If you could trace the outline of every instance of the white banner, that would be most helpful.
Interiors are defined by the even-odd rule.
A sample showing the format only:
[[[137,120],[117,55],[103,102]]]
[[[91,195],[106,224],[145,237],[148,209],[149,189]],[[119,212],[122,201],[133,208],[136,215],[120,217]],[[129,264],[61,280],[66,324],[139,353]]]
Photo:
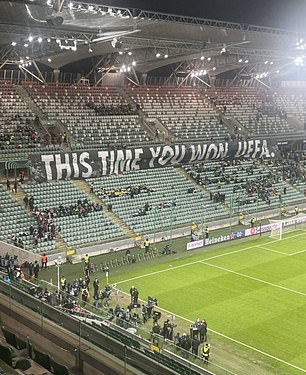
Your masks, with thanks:
[[[190,250],[202,247],[204,246],[204,240],[202,240],[204,239],[190,242],[187,243],[187,250]]]

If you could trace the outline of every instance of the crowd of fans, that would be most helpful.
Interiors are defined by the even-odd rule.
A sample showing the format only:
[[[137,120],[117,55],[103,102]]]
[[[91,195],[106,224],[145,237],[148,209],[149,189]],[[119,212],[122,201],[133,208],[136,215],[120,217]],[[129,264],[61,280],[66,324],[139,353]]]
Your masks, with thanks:
[[[4,146],[13,146],[18,149],[25,147],[34,148],[41,145],[42,140],[37,131],[30,125],[28,119],[25,125],[22,125],[23,120],[17,113],[12,120],[16,121],[20,121],[20,125],[17,125],[13,132],[9,131],[0,133],[0,147],[4,149]]]
[[[155,191],[156,190],[145,185],[130,186],[119,188],[115,188],[108,190],[104,189],[103,186],[100,187],[96,189],[91,185],[91,192],[97,194],[97,196],[101,197],[102,198],[115,198],[123,196],[129,196],[132,198],[137,195],[146,193],[149,194]]]
[[[94,110],[97,115],[105,116],[122,115],[137,115],[139,110],[137,107],[133,109],[132,105],[128,104],[114,105],[98,105],[93,102],[88,102],[90,103],[86,103],[86,107],[87,107]]]
[[[206,165],[202,162],[185,167],[186,172],[195,180],[197,184],[205,186],[209,189],[210,200],[216,203],[224,204],[226,199],[226,195],[222,190],[222,185],[233,185],[230,195],[237,193],[236,201],[237,205],[243,208],[258,201],[262,201],[270,206],[272,199],[278,196],[281,202],[282,195],[288,193],[285,187],[283,192],[279,192],[275,185],[282,179],[286,177],[285,173],[297,175],[295,169],[286,168],[283,174],[278,176],[270,172],[256,176],[254,176],[254,170],[258,167],[257,162],[253,161],[252,164],[243,165],[243,161],[237,160],[223,161],[217,166],[210,164]],[[227,167],[236,167],[233,169],[227,170]],[[245,176],[240,176],[242,171]],[[204,172],[214,172],[208,174]]]

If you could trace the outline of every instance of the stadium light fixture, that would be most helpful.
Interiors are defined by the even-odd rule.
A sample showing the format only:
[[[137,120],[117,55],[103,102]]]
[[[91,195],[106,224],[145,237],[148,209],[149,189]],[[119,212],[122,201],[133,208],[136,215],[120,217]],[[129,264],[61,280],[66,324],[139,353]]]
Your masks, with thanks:
[[[203,60],[205,59],[205,56],[202,55],[200,59]]]
[[[216,69],[216,67],[213,67],[212,70],[215,71]]]
[[[48,62],[52,62],[52,59],[50,58],[47,59]]]
[[[17,43],[14,41],[11,43],[12,46],[16,46]]]
[[[132,62],[132,66],[136,66],[136,61],[134,59]]]
[[[119,53],[118,51],[119,55],[123,55],[123,51],[119,51]]]
[[[247,64],[249,61],[247,58],[244,62]]]
[[[132,51],[129,51],[128,54],[130,57],[132,55]]]
[[[156,58],[160,58],[161,55],[158,51],[156,54]]]
[[[272,61],[271,60],[270,65],[273,65],[275,63]]]
[[[31,42],[32,42],[34,38],[32,38],[34,37],[30,35],[28,38],[28,41]]]
[[[264,63],[266,66],[268,63],[267,59]]]
[[[48,37],[47,42],[50,43],[51,41],[50,37],[49,39]]]
[[[297,66],[303,66],[304,64],[304,58],[303,56],[299,56],[294,59],[294,64]]]
[[[42,37],[38,37],[38,43],[42,43],[43,39]]]
[[[211,61],[211,57],[208,57],[207,60],[210,61]]]
[[[244,60],[240,58],[238,61],[240,63],[244,62],[242,61]]]
[[[28,47],[29,46],[27,42],[26,44],[25,42],[24,47]]]
[[[166,53],[164,56],[165,60],[166,59],[168,58],[168,54]]]

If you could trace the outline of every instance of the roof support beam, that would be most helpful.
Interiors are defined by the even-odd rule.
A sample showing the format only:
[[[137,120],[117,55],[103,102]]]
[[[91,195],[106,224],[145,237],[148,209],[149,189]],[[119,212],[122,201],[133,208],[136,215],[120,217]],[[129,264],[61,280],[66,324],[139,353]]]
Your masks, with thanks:
[[[201,77],[195,76],[196,80],[197,79],[208,87],[211,88],[212,86],[205,81],[200,78]]]
[[[45,80],[40,70],[35,61],[36,60],[32,60],[32,62],[37,72],[40,77],[42,82],[45,83]]]
[[[42,83],[45,83],[44,80],[43,80],[36,75],[32,72],[26,68],[21,66],[20,67],[19,66],[20,70],[24,72],[24,71],[32,76],[37,80]]]

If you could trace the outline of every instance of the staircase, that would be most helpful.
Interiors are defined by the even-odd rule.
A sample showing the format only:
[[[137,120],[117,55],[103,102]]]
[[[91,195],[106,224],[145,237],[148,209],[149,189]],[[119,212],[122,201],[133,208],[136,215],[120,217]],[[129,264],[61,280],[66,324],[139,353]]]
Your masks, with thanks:
[[[16,91],[21,98],[26,104],[29,109],[39,118],[39,121],[34,121],[33,125],[36,131],[44,138],[50,139],[51,135],[48,130],[46,126],[45,126],[48,120],[47,116],[41,110],[32,99],[24,87],[20,85],[16,85],[15,87]]]
[[[162,123],[160,119],[147,117],[146,113],[141,109],[138,110],[141,125],[152,138],[161,142],[164,142],[168,144],[171,144],[174,139],[174,137],[170,130],[164,125]],[[124,90],[125,89],[118,89],[120,93],[125,99],[125,100],[135,108],[137,104],[132,99]],[[158,131],[160,135],[158,140],[156,137],[156,130],[158,130]]]
[[[109,220],[115,224],[117,224],[125,235],[130,238],[135,236],[135,234],[126,224],[121,218],[114,213],[109,211],[108,211],[107,207],[103,201],[98,197],[94,194],[90,192],[90,187],[88,183],[87,185],[87,182],[83,180],[72,180],[75,186],[81,191],[86,194],[88,198],[90,201],[99,203],[103,208],[103,211],[105,215]]]
[[[192,182],[195,186],[196,187],[202,191],[206,196],[210,196],[210,194],[206,188],[201,185],[197,184],[195,180],[185,171],[185,169],[178,167],[179,168],[175,168],[176,172],[183,176],[188,180]],[[226,203],[224,204],[219,203],[225,210],[229,212],[230,215],[231,210],[229,206]]]
[[[245,137],[249,135],[249,133],[248,129],[235,118],[235,117],[224,114],[221,110],[213,105],[209,99],[208,102],[211,106],[212,109],[218,114],[219,118],[219,120],[222,120],[223,124],[224,125],[225,125],[228,131],[231,136],[237,136],[236,128],[239,129],[239,134]],[[200,90],[198,90],[198,92],[205,102],[206,100],[207,102],[207,98],[204,93]]]
[[[33,125],[39,133],[45,138],[51,139],[51,133],[55,134],[59,134],[66,133],[68,138],[68,144],[75,144],[76,142],[72,135],[67,128],[60,119],[52,120],[49,119],[47,113],[44,113],[38,105],[34,101],[27,91],[24,87],[20,85],[15,85],[16,91],[22,99],[27,105],[30,110],[39,118],[39,121],[34,121]]]
[[[296,130],[296,132],[301,133],[305,132],[304,131],[304,126],[303,122],[298,119],[299,118],[288,116],[287,119],[287,121],[290,127]]]
[[[227,116],[223,115],[223,122],[234,134],[238,134],[234,132],[236,127],[239,130],[239,134],[243,136],[243,137],[247,137],[249,134],[249,130],[239,121],[234,117],[232,116]]]

